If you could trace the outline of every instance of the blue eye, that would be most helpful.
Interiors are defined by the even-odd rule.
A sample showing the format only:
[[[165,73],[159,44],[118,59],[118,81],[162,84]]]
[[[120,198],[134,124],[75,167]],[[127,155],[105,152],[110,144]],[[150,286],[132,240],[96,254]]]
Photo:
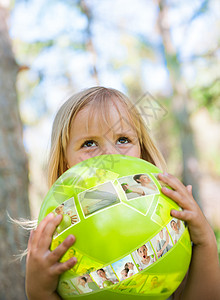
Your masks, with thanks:
[[[89,141],[85,141],[82,145],[81,147],[88,148],[92,147],[97,146],[96,142],[92,140],[87,140]]]
[[[117,140],[117,144],[125,144],[130,143],[130,140],[126,137],[121,137]]]

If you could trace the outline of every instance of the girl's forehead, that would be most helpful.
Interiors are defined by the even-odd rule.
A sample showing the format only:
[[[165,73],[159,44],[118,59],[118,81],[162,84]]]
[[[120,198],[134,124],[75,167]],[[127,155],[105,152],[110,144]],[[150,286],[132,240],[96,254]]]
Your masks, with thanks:
[[[84,128],[85,133],[94,133],[94,131],[103,131],[103,133],[111,131],[115,132],[128,130],[131,131],[136,131],[132,123],[131,118],[127,109],[119,101],[116,105],[115,102],[110,101],[105,105],[88,105],[78,112],[76,116],[73,121],[74,128],[79,126]]]

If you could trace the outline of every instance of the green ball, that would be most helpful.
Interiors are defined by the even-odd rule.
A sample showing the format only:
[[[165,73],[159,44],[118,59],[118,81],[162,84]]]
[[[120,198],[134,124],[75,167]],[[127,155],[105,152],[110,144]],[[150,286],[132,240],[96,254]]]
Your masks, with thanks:
[[[113,283],[109,280],[107,280],[103,282],[103,286],[104,288],[107,287],[114,285],[114,283]]]
[[[129,189],[126,189],[125,192],[126,193],[130,193],[133,192]],[[121,186],[124,187],[122,186],[127,185],[127,183],[122,183]]]
[[[77,299],[83,296],[85,300],[111,299],[132,299],[143,296],[147,299],[167,299],[177,288],[182,281],[189,267],[191,256],[191,243],[189,233],[183,222],[172,218],[170,214],[171,209],[180,210],[179,206],[161,192],[162,183],[157,176],[161,171],[155,166],[141,159],[122,155],[117,154],[113,155],[104,155],[83,161],[69,169],[57,180],[48,193],[41,207],[39,221],[62,204],[64,215],[68,215],[71,221],[69,225],[56,232],[51,243],[51,250],[55,249],[69,234],[75,234],[76,242],[62,258],[61,262],[68,260],[71,256],[75,256],[78,262],[74,267],[61,275],[58,287],[58,292],[63,299]],[[132,192],[126,193],[121,186],[125,183],[132,187]],[[63,287],[68,284],[68,292]],[[115,283],[107,286],[106,282]]]

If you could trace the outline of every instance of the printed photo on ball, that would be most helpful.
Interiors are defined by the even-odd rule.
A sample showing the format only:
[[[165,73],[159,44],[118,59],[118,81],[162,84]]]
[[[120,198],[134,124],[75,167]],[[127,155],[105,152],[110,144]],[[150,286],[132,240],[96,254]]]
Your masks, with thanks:
[[[101,268],[95,271],[96,272],[91,272],[90,274],[93,279],[97,284],[100,288],[105,288],[113,285],[119,282],[119,280],[110,265],[105,267]]]
[[[151,243],[156,251],[157,257],[160,258],[166,254],[173,246],[173,244],[170,237],[168,232],[165,226],[156,236],[151,239]]]
[[[141,271],[146,268],[152,264],[156,261],[156,257],[152,247],[150,243],[151,242],[147,242],[147,243],[138,248],[137,250],[132,253],[132,255],[140,271]]]
[[[172,240],[173,238],[173,243],[176,244],[182,235],[185,229],[185,227],[182,221],[179,220],[175,218],[173,218],[167,226],[169,231],[171,235]]]
[[[108,208],[121,202],[116,191],[112,183],[113,182],[108,182],[95,187],[79,194],[78,195],[79,201],[83,212],[85,216],[86,217],[92,214],[100,211],[104,209],[104,208]]]
[[[96,284],[88,274],[85,275],[76,277],[72,279],[71,280],[73,284],[76,288],[80,294],[82,294],[89,293],[94,291],[99,290],[99,288]]]
[[[58,287],[58,291],[61,292],[62,290],[62,295],[64,296],[68,296],[79,295],[79,293],[73,285],[69,280],[61,280],[59,283]]]
[[[78,213],[76,209],[75,202],[74,198],[71,198],[57,206],[54,211],[55,214],[61,214],[63,217],[61,222],[56,229],[56,231],[54,235],[55,236],[59,235],[62,232],[68,228],[80,222],[80,219]]]
[[[112,263],[112,267],[120,280],[121,281],[126,279],[139,272],[135,264],[131,255],[129,255],[114,263]]]
[[[156,185],[149,175],[145,174],[134,174],[136,175],[132,175],[124,177],[118,179],[125,193],[128,200],[135,199],[135,198],[150,195],[156,194],[160,193]]]

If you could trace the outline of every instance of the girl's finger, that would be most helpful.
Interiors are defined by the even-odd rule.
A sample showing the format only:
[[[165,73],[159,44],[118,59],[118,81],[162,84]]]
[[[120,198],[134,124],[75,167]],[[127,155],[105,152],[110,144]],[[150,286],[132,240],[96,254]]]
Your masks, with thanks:
[[[39,241],[42,236],[42,234],[45,228],[50,221],[54,219],[54,215],[55,214],[51,213],[47,215],[39,224],[36,230],[35,230],[33,235],[32,238],[31,244],[33,248],[37,248],[38,246]]]
[[[194,214],[192,211],[188,210],[176,211],[178,210],[171,210],[171,213],[170,211],[171,216],[172,216],[183,221],[189,222],[189,223],[195,219]]]
[[[61,258],[66,252],[74,243],[75,241],[75,237],[73,235],[69,235],[58,247],[51,252],[49,253],[47,258],[49,263],[52,265],[59,261]]]
[[[39,251],[45,252],[49,247],[50,246],[53,234],[55,232],[56,228],[60,223],[62,219],[62,215],[58,215],[54,217],[53,218],[53,219],[48,222],[44,229],[42,233],[41,239],[40,239],[38,244],[39,248]]]
[[[161,190],[163,194],[175,201],[178,205],[184,209],[190,208],[189,207],[190,204],[189,201],[186,201],[186,197],[184,197],[178,192],[165,187],[162,187]]]
[[[60,275],[66,271],[70,269],[77,263],[77,259],[75,257],[71,257],[68,261],[61,263],[57,263],[51,267],[51,270],[52,274],[56,275]]]
[[[158,175],[161,180],[173,189],[177,191],[178,190],[180,192],[184,193],[185,187],[181,182],[181,181],[172,175],[167,173],[163,173]]]

